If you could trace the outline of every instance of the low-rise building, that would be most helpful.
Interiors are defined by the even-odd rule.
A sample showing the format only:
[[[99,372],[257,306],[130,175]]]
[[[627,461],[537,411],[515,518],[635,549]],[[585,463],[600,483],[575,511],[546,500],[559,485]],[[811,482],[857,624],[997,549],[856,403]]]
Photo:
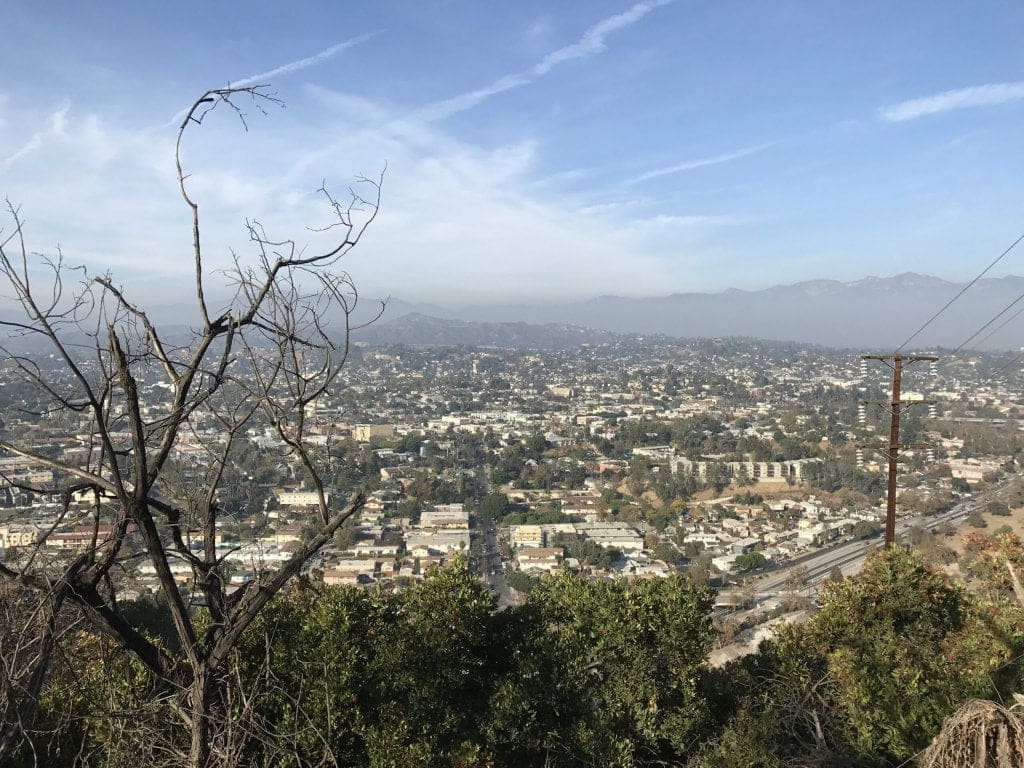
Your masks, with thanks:
[[[563,561],[564,553],[561,547],[523,547],[516,551],[516,563],[520,570],[527,571],[542,571],[549,572],[558,568]]]
[[[470,544],[470,535],[468,530],[447,530],[428,531],[420,530],[408,532],[405,537],[406,549],[411,555],[419,557],[450,554],[467,551]]]
[[[424,511],[421,515],[420,522],[420,528],[427,529],[468,529],[469,515],[463,504],[459,503],[433,505],[433,509]]]
[[[395,434],[395,428],[393,424],[357,424],[352,429],[352,437],[358,442],[368,442],[373,438],[391,439]]]

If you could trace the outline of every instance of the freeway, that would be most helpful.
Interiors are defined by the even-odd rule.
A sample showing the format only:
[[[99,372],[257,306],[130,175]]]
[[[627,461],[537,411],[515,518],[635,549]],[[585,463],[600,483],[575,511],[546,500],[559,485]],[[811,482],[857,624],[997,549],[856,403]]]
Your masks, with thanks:
[[[813,586],[823,581],[834,567],[838,566],[845,576],[859,572],[870,549],[881,542],[881,533],[866,540],[857,540],[837,545],[826,550],[802,557],[788,563],[782,568],[770,572],[753,584],[759,599],[775,596],[784,590],[787,580],[792,569],[798,566],[805,566],[808,572],[807,585]],[[947,523],[957,525],[967,517],[975,505],[974,499],[966,499],[945,512],[929,516],[920,515],[898,519],[896,530],[897,538],[905,534],[914,526],[934,530]]]

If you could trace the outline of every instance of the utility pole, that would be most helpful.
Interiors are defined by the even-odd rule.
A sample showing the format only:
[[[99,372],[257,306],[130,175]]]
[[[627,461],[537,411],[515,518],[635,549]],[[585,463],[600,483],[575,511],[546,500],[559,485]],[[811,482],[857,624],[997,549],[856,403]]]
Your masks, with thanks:
[[[890,411],[890,434],[888,443],[858,445],[858,448],[870,448],[880,452],[888,458],[887,509],[885,533],[885,543],[887,547],[895,544],[895,521],[898,457],[900,449],[926,449],[930,447],[925,444],[905,444],[900,442],[900,418],[903,412],[913,405],[924,404],[932,406],[936,403],[932,400],[901,400],[902,375],[904,363],[928,361],[934,365],[939,357],[926,355],[903,355],[897,353],[890,355],[861,355],[862,361],[872,360],[881,361],[893,370],[892,392],[890,401],[861,401],[861,405],[873,404],[885,407]],[[864,418],[862,410],[861,414],[862,422]]]

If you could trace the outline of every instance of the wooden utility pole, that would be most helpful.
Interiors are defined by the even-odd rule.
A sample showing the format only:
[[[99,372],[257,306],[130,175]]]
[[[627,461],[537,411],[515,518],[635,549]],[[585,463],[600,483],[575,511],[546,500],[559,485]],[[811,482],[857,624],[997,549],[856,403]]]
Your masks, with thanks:
[[[886,407],[890,413],[890,429],[889,442],[885,444],[866,444],[858,447],[876,449],[888,458],[887,507],[885,534],[885,543],[887,547],[895,543],[895,521],[898,457],[900,449],[929,448],[923,444],[904,444],[900,442],[900,415],[911,406],[920,404],[933,405],[935,401],[927,400],[917,400],[905,401],[901,400],[902,375],[904,363],[912,363],[922,361],[934,362],[938,360],[937,356],[921,355],[902,355],[897,353],[890,355],[862,355],[861,360],[878,360],[891,367],[893,371],[892,393],[890,401],[862,401],[863,405],[874,404]]]

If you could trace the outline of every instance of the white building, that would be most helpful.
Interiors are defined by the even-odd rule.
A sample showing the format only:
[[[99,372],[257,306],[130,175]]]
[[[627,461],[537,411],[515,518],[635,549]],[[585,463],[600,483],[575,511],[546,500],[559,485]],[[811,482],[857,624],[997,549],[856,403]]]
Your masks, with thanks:
[[[298,506],[302,507],[311,506],[317,506],[319,503],[319,494],[315,491],[302,491],[278,491],[277,496],[279,503],[283,506]],[[329,505],[330,499],[330,491],[324,491],[325,500]]]
[[[468,529],[469,515],[463,504],[459,503],[452,504],[438,504],[431,510],[424,511],[421,515],[420,522],[420,529],[435,529],[439,528],[454,529]]]
[[[440,555],[456,553],[468,550],[470,543],[470,535],[468,530],[437,530],[433,531],[414,531],[406,534],[405,539],[407,551],[414,556],[422,557],[433,555]]]

